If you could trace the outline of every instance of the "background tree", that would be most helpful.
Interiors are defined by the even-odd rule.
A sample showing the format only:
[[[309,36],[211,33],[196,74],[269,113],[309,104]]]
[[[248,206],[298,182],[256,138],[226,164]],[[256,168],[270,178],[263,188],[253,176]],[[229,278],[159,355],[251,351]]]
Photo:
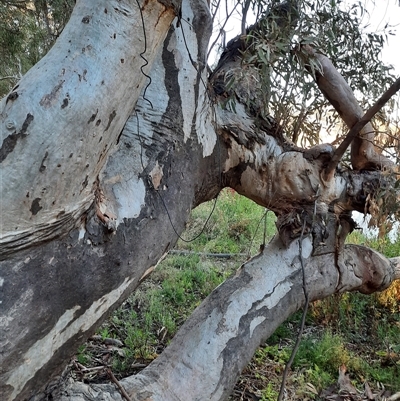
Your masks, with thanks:
[[[44,56],[58,37],[68,20],[73,8],[75,1],[69,0],[40,1],[10,0],[2,0],[0,3],[0,11],[1,15],[0,26],[0,54],[1,58],[0,65],[0,96],[3,97],[18,81],[24,74]]]
[[[258,344],[307,299],[318,299],[335,291],[358,290],[368,293],[385,288],[398,276],[397,259],[390,261],[369,249],[344,246],[345,237],[352,228],[351,211],[369,211],[377,203],[380,216],[386,216],[396,203],[395,172],[386,158],[380,157],[370,145],[371,131],[353,143],[358,170],[341,170],[324,175],[335,153],[331,146],[301,148],[289,141],[311,132],[311,124],[304,116],[314,116],[316,92],[303,71],[308,69],[321,87],[339,78],[341,91],[352,92],[326,57],[304,45],[313,44],[318,51],[317,37],[327,35],[324,30],[304,36],[303,18],[312,11],[339,29],[336,19],[353,22],[334,4],[306,2],[277,4],[260,11],[262,18],[242,36],[230,43],[210,77],[206,67],[206,54],[212,27],[208,4],[200,1],[172,2],[100,1],[95,4],[82,0],[74,8],[70,20],[48,53],[16,84],[0,104],[2,143],[0,150],[2,231],[0,244],[2,300],[0,394],[6,400],[27,399],[40,390],[60,370],[75,348],[130,294],[174,244],[193,207],[216,196],[225,185],[277,213],[280,236],[257,257],[243,267],[239,274],[218,288],[189,319],[164,354],[138,376],[126,380],[125,384],[133,399],[224,399]],[[48,2],[4,4],[22,18],[38,18],[49,35],[58,35],[55,13]],[[91,388],[74,384],[52,397],[117,398],[110,387]],[[338,110],[356,110],[343,116],[358,120],[361,116],[354,96],[338,99],[334,90],[322,88]],[[394,80],[384,68],[377,71],[375,79],[382,88]],[[287,109],[303,100],[298,116],[283,112],[281,94],[293,101],[283,104]],[[24,35],[14,41],[22,50],[29,42]],[[13,16],[6,27],[23,28]],[[364,51],[375,51],[375,41],[366,42]],[[356,22],[353,26],[357,40],[364,43]],[[379,171],[383,164],[389,167],[390,174]],[[364,146],[373,154],[365,153],[356,153]],[[303,274],[312,285],[305,289]],[[204,358],[206,350],[215,364]],[[353,70],[356,77],[363,69]],[[188,385],[181,386],[182,376]]]

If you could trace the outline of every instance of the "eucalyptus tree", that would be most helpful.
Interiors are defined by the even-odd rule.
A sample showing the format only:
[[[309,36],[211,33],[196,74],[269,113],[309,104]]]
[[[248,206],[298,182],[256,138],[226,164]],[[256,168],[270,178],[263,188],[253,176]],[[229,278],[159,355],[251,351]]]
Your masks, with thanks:
[[[45,399],[121,399],[119,392],[110,385],[89,386],[69,380],[47,386],[61,371],[75,350],[140,283],[174,245],[194,206],[216,197],[222,187],[230,187],[277,214],[279,234],[264,250],[241,268],[237,275],[216,289],[191,316],[162,355],[138,375],[123,380],[123,385],[132,400],[226,399],[239,374],[260,343],[271,334],[282,321],[309,300],[322,298],[334,292],[356,290],[369,293],[385,288],[400,276],[397,259],[389,260],[371,249],[343,244],[354,225],[350,213],[355,210],[373,214],[377,221],[396,214],[397,187],[395,162],[377,151],[373,145],[375,131],[342,75],[372,103],[395,79],[379,61],[382,36],[362,36],[357,13],[345,12],[333,1],[241,4],[245,15],[252,6],[260,18],[227,45],[216,67],[210,72],[206,60],[214,16],[207,2],[199,0],[137,0],[79,0],[69,20],[47,54],[18,81],[0,103],[1,131],[1,238],[0,242],[1,330],[0,396],[3,400]],[[337,150],[330,144],[320,144],[317,137],[322,111],[329,101],[352,130]],[[338,165],[349,142],[353,142],[348,164]],[[8,10],[24,2],[1,2]],[[399,85],[397,80],[385,97],[389,100]],[[42,18],[52,19],[51,9]],[[327,56],[336,57],[336,68]]]
[[[3,97],[16,84],[23,74],[39,61],[47,52],[58,37],[69,18],[71,12],[75,3],[75,0],[38,0],[34,1],[20,0],[0,0],[0,96]]]

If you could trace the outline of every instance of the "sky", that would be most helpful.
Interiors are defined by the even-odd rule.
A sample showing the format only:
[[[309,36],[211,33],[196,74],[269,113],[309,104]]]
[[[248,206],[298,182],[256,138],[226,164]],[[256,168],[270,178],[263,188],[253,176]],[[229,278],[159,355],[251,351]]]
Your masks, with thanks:
[[[370,15],[365,17],[365,24],[371,24],[368,28],[372,31],[381,30],[385,27],[386,23],[393,26],[393,30],[396,35],[394,36],[389,35],[389,42],[383,47],[382,57],[385,62],[391,64],[395,67],[396,75],[400,76],[400,5],[398,0],[363,0]],[[348,0],[347,3],[352,3]]]

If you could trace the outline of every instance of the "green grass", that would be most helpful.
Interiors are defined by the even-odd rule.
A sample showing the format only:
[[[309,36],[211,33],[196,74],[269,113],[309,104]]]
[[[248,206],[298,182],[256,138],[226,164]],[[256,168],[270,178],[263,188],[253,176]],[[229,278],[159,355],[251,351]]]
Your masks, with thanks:
[[[146,282],[117,310],[109,321],[103,325],[99,332],[101,336],[117,338],[123,342],[125,346],[122,353],[113,356],[113,369],[115,373],[122,376],[133,373],[136,369],[131,367],[138,363],[145,364],[155,358],[165,347],[185,320],[204,298],[231,273],[230,269],[217,269],[213,264],[202,261],[198,255],[190,255],[186,256],[171,256],[161,263],[153,274],[151,281]]]
[[[288,399],[318,399],[318,393],[337,381],[339,365],[345,364],[355,385],[359,387],[367,380],[372,388],[382,382],[388,390],[400,391],[400,316],[399,312],[400,286],[394,285],[382,294],[369,296],[356,293],[338,294],[312,304],[307,317],[305,332],[288,380]],[[123,347],[113,347],[106,362],[119,378],[136,372],[160,354],[189,315],[213,289],[227,278],[246,260],[246,256],[223,260],[191,254],[187,255],[171,255],[161,262],[153,273],[98,331],[101,339],[114,338],[122,341]],[[202,205],[193,211],[183,238],[191,238],[201,233],[198,239],[189,243],[179,242],[176,248],[197,252],[243,254],[256,254],[264,240],[268,241],[276,231],[273,213],[265,214],[265,209],[227,189],[219,196],[215,210],[205,228],[204,224],[213,207],[213,201]],[[264,346],[260,347],[237,385],[237,393],[244,394],[249,388],[263,401],[276,400],[283,370],[292,350],[301,317],[301,310],[277,329]],[[400,255],[400,241],[392,243],[386,239],[367,239],[357,231],[350,236],[348,241],[373,247],[390,257]],[[77,351],[77,361],[86,367],[99,364],[98,344],[89,343]],[[231,400],[250,399],[232,395]]]
[[[276,219],[272,212],[266,213],[265,209],[257,205],[248,199],[239,195],[231,190],[225,190],[220,193],[215,209],[206,226],[204,225],[211,212],[214,205],[214,201],[203,204],[193,210],[191,219],[184,234],[185,239],[193,238],[201,232],[200,237],[193,242],[187,243],[179,241],[177,248],[203,252],[218,253],[246,253],[253,254],[258,252],[259,246],[264,242],[264,227],[266,239],[270,239],[276,231],[275,224]]]

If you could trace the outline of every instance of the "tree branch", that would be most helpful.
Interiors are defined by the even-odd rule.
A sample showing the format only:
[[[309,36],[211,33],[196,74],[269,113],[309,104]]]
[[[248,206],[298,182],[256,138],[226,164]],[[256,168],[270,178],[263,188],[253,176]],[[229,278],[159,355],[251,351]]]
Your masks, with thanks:
[[[398,78],[390,87],[364,115],[364,116],[355,123],[348,133],[343,141],[334,153],[331,160],[327,166],[324,172],[324,177],[327,181],[332,175],[337,166],[345,152],[352,142],[356,137],[361,130],[373,118],[376,113],[380,111],[383,106],[387,103],[396,92],[400,90],[400,78]],[[387,161],[382,155],[382,160],[385,160],[385,164],[387,164]]]
[[[357,170],[369,170],[380,169],[383,167],[393,165],[391,161],[376,152],[373,142],[375,135],[374,129],[370,121],[374,114],[381,109],[386,102],[399,88],[398,80],[365,115],[350,87],[343,77],[336,69],[329,58],[317,52],[309,45],[304,45],[303,48],[307,56],[315,58],[321,66],[322,74],[316,70],[314,77],[319,88],[324,95],[339,114],[350,129],[354,128],[349,142],[340,147],[340,151],[335,158],[335,162],[330,163],[329,171],[331,175],[339,160],[336,160],[340,154],[340,159],[350,143],[352,144],[351,151],[351,160],[353,168]],[[359,121],[359,125],[355,126]],[[343,152],[344,145],[346,147]],[[330,174],[325,174],[326,177]]]
[[[123,396],[127,401],[131,401],[131,399],[124,388],[121,384],[116,378],[112,372],[108,367],[107,372],[111,380],[117,387]]]
[[[0,81],[5,80],[9,80],[13,79],[16,80],[20,79],[20,77],[12,76],[3,76],[5,77],[0,77]]]
[[[271,335],[282,322],[304,304],[302,269],[299,258],[300,244],[296,240],[285,250],[279,238],[275,238],[263,252],[242,266],[236,275],[221,285],[195,310],[163,353],[139,374],[120,381],[133,401],[142,401],[150,399],[154,401],[175,401],[187,399],[205,399],[213,401],[223,401],[230,394],[239,374],[251,358],[257,347]],[[347,245],[343,253],[343,261],[351,267],[347,273],[348,288],[366,293],[383,290],[395,279],[399,277],[400,269],[398,262],[390,261],[374,251],[361,246]],[[311,236],[306,236],[302,242],[302,254],[304,258],[304,267],[310,301],[324,298],[340,290],[338,286],[341,281],[340,270],[335,268],[335,252],[332,248],[328,253],[312,256],[313,247]],[[93,400],[97,396],[106,394],[102,399],[109,399],[110,385],[86,385],[82,383],[70,383],[53,399],[63,401]],[[121,398],[115,389],[116,400]],[[186,383],[182,387],[182,377]]]
[[[394,279],[400,279],[400,257],[395,257],[389,259],[390,262],[393,267],[394,273]]]
[[[247,15],[250,5],[250,0],[246,0],[243,6],[242,7],[242,12],[241,29],[241,33],[242,35],[246,35],[246,23]]]

